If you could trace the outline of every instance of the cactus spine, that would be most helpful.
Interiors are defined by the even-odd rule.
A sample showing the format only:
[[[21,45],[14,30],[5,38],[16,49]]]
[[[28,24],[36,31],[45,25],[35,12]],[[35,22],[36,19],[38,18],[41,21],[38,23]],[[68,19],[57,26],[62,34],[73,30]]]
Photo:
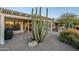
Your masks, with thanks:
[[[37,7],[34,14],[34,8],[32,8],[32,31],[33,39],[37,41],[38,43],[38,44],[44,40],[47,35],[48,31],[48,7],[46,10],[46,17],[44,19],[41,15],[41,6],[39,9],[39,14],[37,14],[38,10],[38,9]]]

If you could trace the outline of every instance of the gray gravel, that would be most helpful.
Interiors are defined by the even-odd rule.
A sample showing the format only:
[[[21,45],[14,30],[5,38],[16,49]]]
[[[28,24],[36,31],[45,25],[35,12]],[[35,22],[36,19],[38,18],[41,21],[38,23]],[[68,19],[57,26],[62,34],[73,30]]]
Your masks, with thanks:
[[[78,50],[69,45],[59,41],[58,38],[59,33],[57,32],[49,32],[49,33],[46,40],[45,41],[41,43],[36,47],[29,48],[27,45],[27,43],[30,41],[31,35],[32,37],[31,33],[27,33],[17,34],[14,35],[13,39],[5,41],[5,45],[1,46],[0,44],[0,51],[78,51]]]

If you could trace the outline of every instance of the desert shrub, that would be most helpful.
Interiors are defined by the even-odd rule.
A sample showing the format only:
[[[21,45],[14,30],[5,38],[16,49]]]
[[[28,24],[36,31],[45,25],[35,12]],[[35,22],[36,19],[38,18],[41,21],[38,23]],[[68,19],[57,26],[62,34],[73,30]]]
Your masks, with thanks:
[[[72,29],[69,29],[65,30],[61,32],[60,33],[59,40],[68,44],[72,45],[74,47],[79,49],[79,32],[76,30]]]

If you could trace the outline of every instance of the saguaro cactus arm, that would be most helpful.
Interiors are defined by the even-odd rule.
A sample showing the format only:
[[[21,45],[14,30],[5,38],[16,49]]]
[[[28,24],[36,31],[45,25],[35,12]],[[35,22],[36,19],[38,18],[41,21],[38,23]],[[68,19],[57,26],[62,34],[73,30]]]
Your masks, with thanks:
[[[41,6],[39,9],[39,15],[37,14],[38,10],[37,12],[38,8],[36,8],[35,13],[34,15],[34,9],[32,7],[32,29],[33,39],[37,41],[38,43],[42,42],[45,38],[47,34],[48,30],[48,7],[46,10],[46,18],[42,18],[41,13]]]

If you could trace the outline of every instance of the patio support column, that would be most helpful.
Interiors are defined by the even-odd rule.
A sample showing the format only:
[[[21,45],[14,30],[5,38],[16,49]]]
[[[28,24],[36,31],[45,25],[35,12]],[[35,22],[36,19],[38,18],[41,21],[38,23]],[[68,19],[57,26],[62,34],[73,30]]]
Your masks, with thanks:
[[[51,32],[52,30],[52,20],[51,22]]]
[[[4,45],[4,16],[2,15],[0,15],[0,44],[3,45]]]
[[[21,21],[21,30],[23,33],[23,21]]]
[[[29,19],[28,21],[28,33],[29,31]]]

